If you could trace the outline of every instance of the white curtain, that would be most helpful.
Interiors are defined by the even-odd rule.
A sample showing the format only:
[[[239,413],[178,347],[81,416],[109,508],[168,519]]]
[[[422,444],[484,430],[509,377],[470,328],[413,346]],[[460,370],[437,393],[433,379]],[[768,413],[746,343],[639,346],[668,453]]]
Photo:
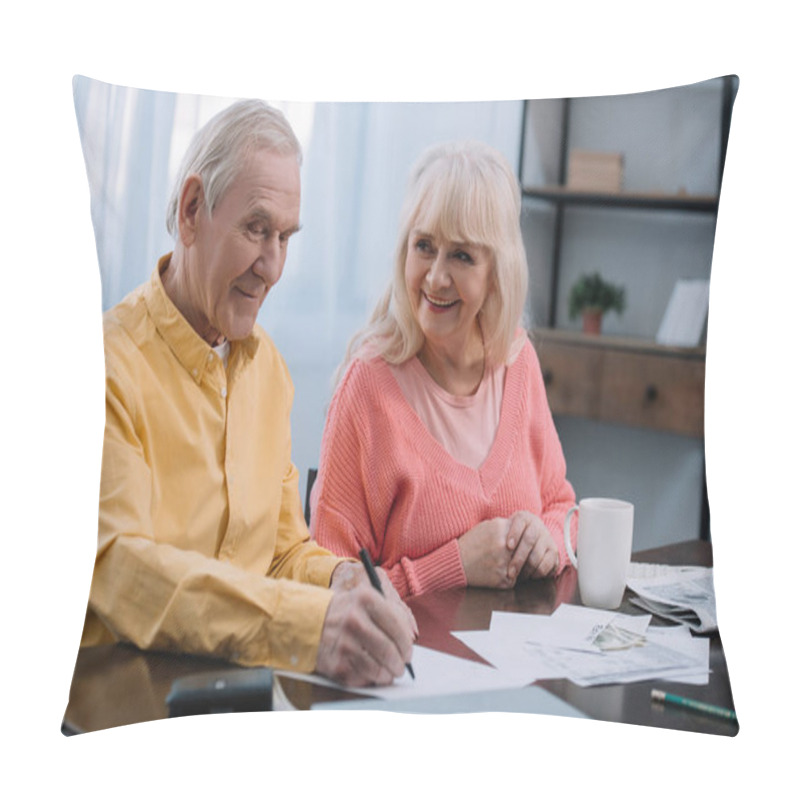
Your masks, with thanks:
[[[164,218],[169,187],[169,160],[176,95],[115,86],[77,76],[73,83],[75,107],[90,188],[92,218],[101,273],[103,310],[108,309],[147,278],[154,262],[153,253],[169,251],[172,242],[166,231]]]
[[[390,278],[399,212],[410,167],[424,148],[436,142],[470,138],[486,141],[502,152],[517,173],[522,116],[522,101],[435,103],[273,103],[285,112],[303,146],[301,232],[292,239],[283,278],[262,309],[258,320],[276,342],[290,368],[296,388],[293,417],[294,459],[300,471],[303,494],[307,469],[316,466],[332,376],[348,340],[365,321]],[[89,177],[105,310],[149,277],[158,257],[173,247],[164,224],[166,201],[178,163],[194,131],[232,99],[188,96],[115,87],[85,78],[75,78],[75,104]]]

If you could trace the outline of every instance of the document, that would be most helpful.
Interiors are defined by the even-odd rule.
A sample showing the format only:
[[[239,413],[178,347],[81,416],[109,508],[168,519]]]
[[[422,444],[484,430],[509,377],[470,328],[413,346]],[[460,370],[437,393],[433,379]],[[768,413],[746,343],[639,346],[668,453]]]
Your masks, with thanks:
[[[693,654],[679,651],[648,638],[643,646],[624,651],[616,651],[597,654],[577,654],[564,651],[548,654],[553,659],[559,659],[564,671],[564,676],[580,687],[660,679],[678,680],[687,674],[694,682],[699,682],[703,676],[707,682],[708,666]]]
[[[634,605],[668,620],[688,626],[695,633],[704,633],[717,630],[717,621],[712,569],[700,567],[678,567],[644,564],[630,564],[627,586],[637,595],[630,600]]]
[[[412,663],[415,675],[413,680],[407,672],[388,686],[373,686],[357,688],[342,685],[321,676],[281,671],[276,671],[278,675],[341,689],[348,692],[387,699],[401,699],[455,694],[522,687],[531,682],[513,673],[504,673],[484,664],[415,645],[413,649]]]
[[[659,642],[672,649],[681,651],[691,656],[702,664],[703,668],[697,671],[691,668],[684,673],[672,673],[668,679],[678,682],[699,685],[707,685],[709,677],[710,642],[709,638],[692,636],[690,630],[684,626],[655,627],[651,626],[648,630],[648,636],[651,640]]]
[[[550,616],[495,612],[488,631],[456,632],[452,633],[501,672],[529,682],[543,679],[566,678],[581,686],[664,678],[695,683],[708,683],[709,652],[707,639],[694,642],[689,632],[666,634],[650,627],[650,615],[635,616],[563,604]]]
[[[348,687],[317,675],[278,671],[274,674],[340,689],[348,692],[389,701],[413,701],[417,698],[441,697],[519,689],[539,680],[565,678],[582,687],[606,684],[663,679],[705,685],[709,674],[709,639],[692,635],[687,625],[664,627],[651,626],[652,614],[627,614],[562,603],[551,615],[505,612],[493,612],[488,630],[451,632],[488,664],[453,656],[417,645],[413,649],[412,663],[416,679],[405,673],[388,686]],[[682,617],[681,608],[690,608],[702,625],[707,624],[714,607],[710,569],[638,565],[628,582],[648,608],[659,608],[652,613],[666,614],[664,607],[670,606],[672,616]]]
[[[511,635],[524,634],[528,640],[534,639],[543,645],[594,652],[631,645],[636,642],[642,642],[651,619],[650,615],[633,616],[610,611],[562,603],[550,616],[542,616],[504,612],[494,612],[490,624],[490,630]]]
[[[417,698],[386,699],[371,697],[364,697],[354,700],[328,702],[311,705],[313,710],[378,710],[411,713],[437,714],[448,713],[501,712],[548,714],[566,717],[587,718],[586,714],[543,688],[535,686],[527,686],[522,688],[504,689],[432,696]]]

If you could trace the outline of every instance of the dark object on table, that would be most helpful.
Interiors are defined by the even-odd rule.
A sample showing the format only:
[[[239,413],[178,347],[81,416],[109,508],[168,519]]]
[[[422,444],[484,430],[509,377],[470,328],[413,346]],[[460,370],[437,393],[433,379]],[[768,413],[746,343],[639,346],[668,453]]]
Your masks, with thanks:
[[[204,672],[175,680],[166,699],[170,717],[206,714],[272,710],[273,671],[267,668],[254,668]]]

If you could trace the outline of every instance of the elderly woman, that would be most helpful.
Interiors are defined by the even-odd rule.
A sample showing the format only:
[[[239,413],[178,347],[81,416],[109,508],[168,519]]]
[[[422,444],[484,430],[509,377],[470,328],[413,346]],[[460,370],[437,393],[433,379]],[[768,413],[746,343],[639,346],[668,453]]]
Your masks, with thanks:
[[[320,544],[341,555],[356,556],[363,547],[385,569],[401,597],[462,585],[511,588],[518,579],[555,576],[567,563],[563,541],[564,517],[575,498],[547,401],[537,357],[521,323],[527,288],[527,266],[520,228],[520,192],[515,178],[503,156],[484,144],[472,143],[439,145],[425,152],[413,171],[402,215],[392,284],[376,308],[368,325],[350,343],[325,424],[318,477],[312,495],[312,533]]]

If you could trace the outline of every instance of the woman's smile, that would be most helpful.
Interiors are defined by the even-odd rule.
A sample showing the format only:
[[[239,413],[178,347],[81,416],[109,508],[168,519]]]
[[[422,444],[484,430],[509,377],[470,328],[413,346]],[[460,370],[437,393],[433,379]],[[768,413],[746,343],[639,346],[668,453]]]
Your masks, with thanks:
[[[420,292],[435,312],[441,312],[450,310],[460,302],[458,298],[449,300],[430,295],[423,291]]]

